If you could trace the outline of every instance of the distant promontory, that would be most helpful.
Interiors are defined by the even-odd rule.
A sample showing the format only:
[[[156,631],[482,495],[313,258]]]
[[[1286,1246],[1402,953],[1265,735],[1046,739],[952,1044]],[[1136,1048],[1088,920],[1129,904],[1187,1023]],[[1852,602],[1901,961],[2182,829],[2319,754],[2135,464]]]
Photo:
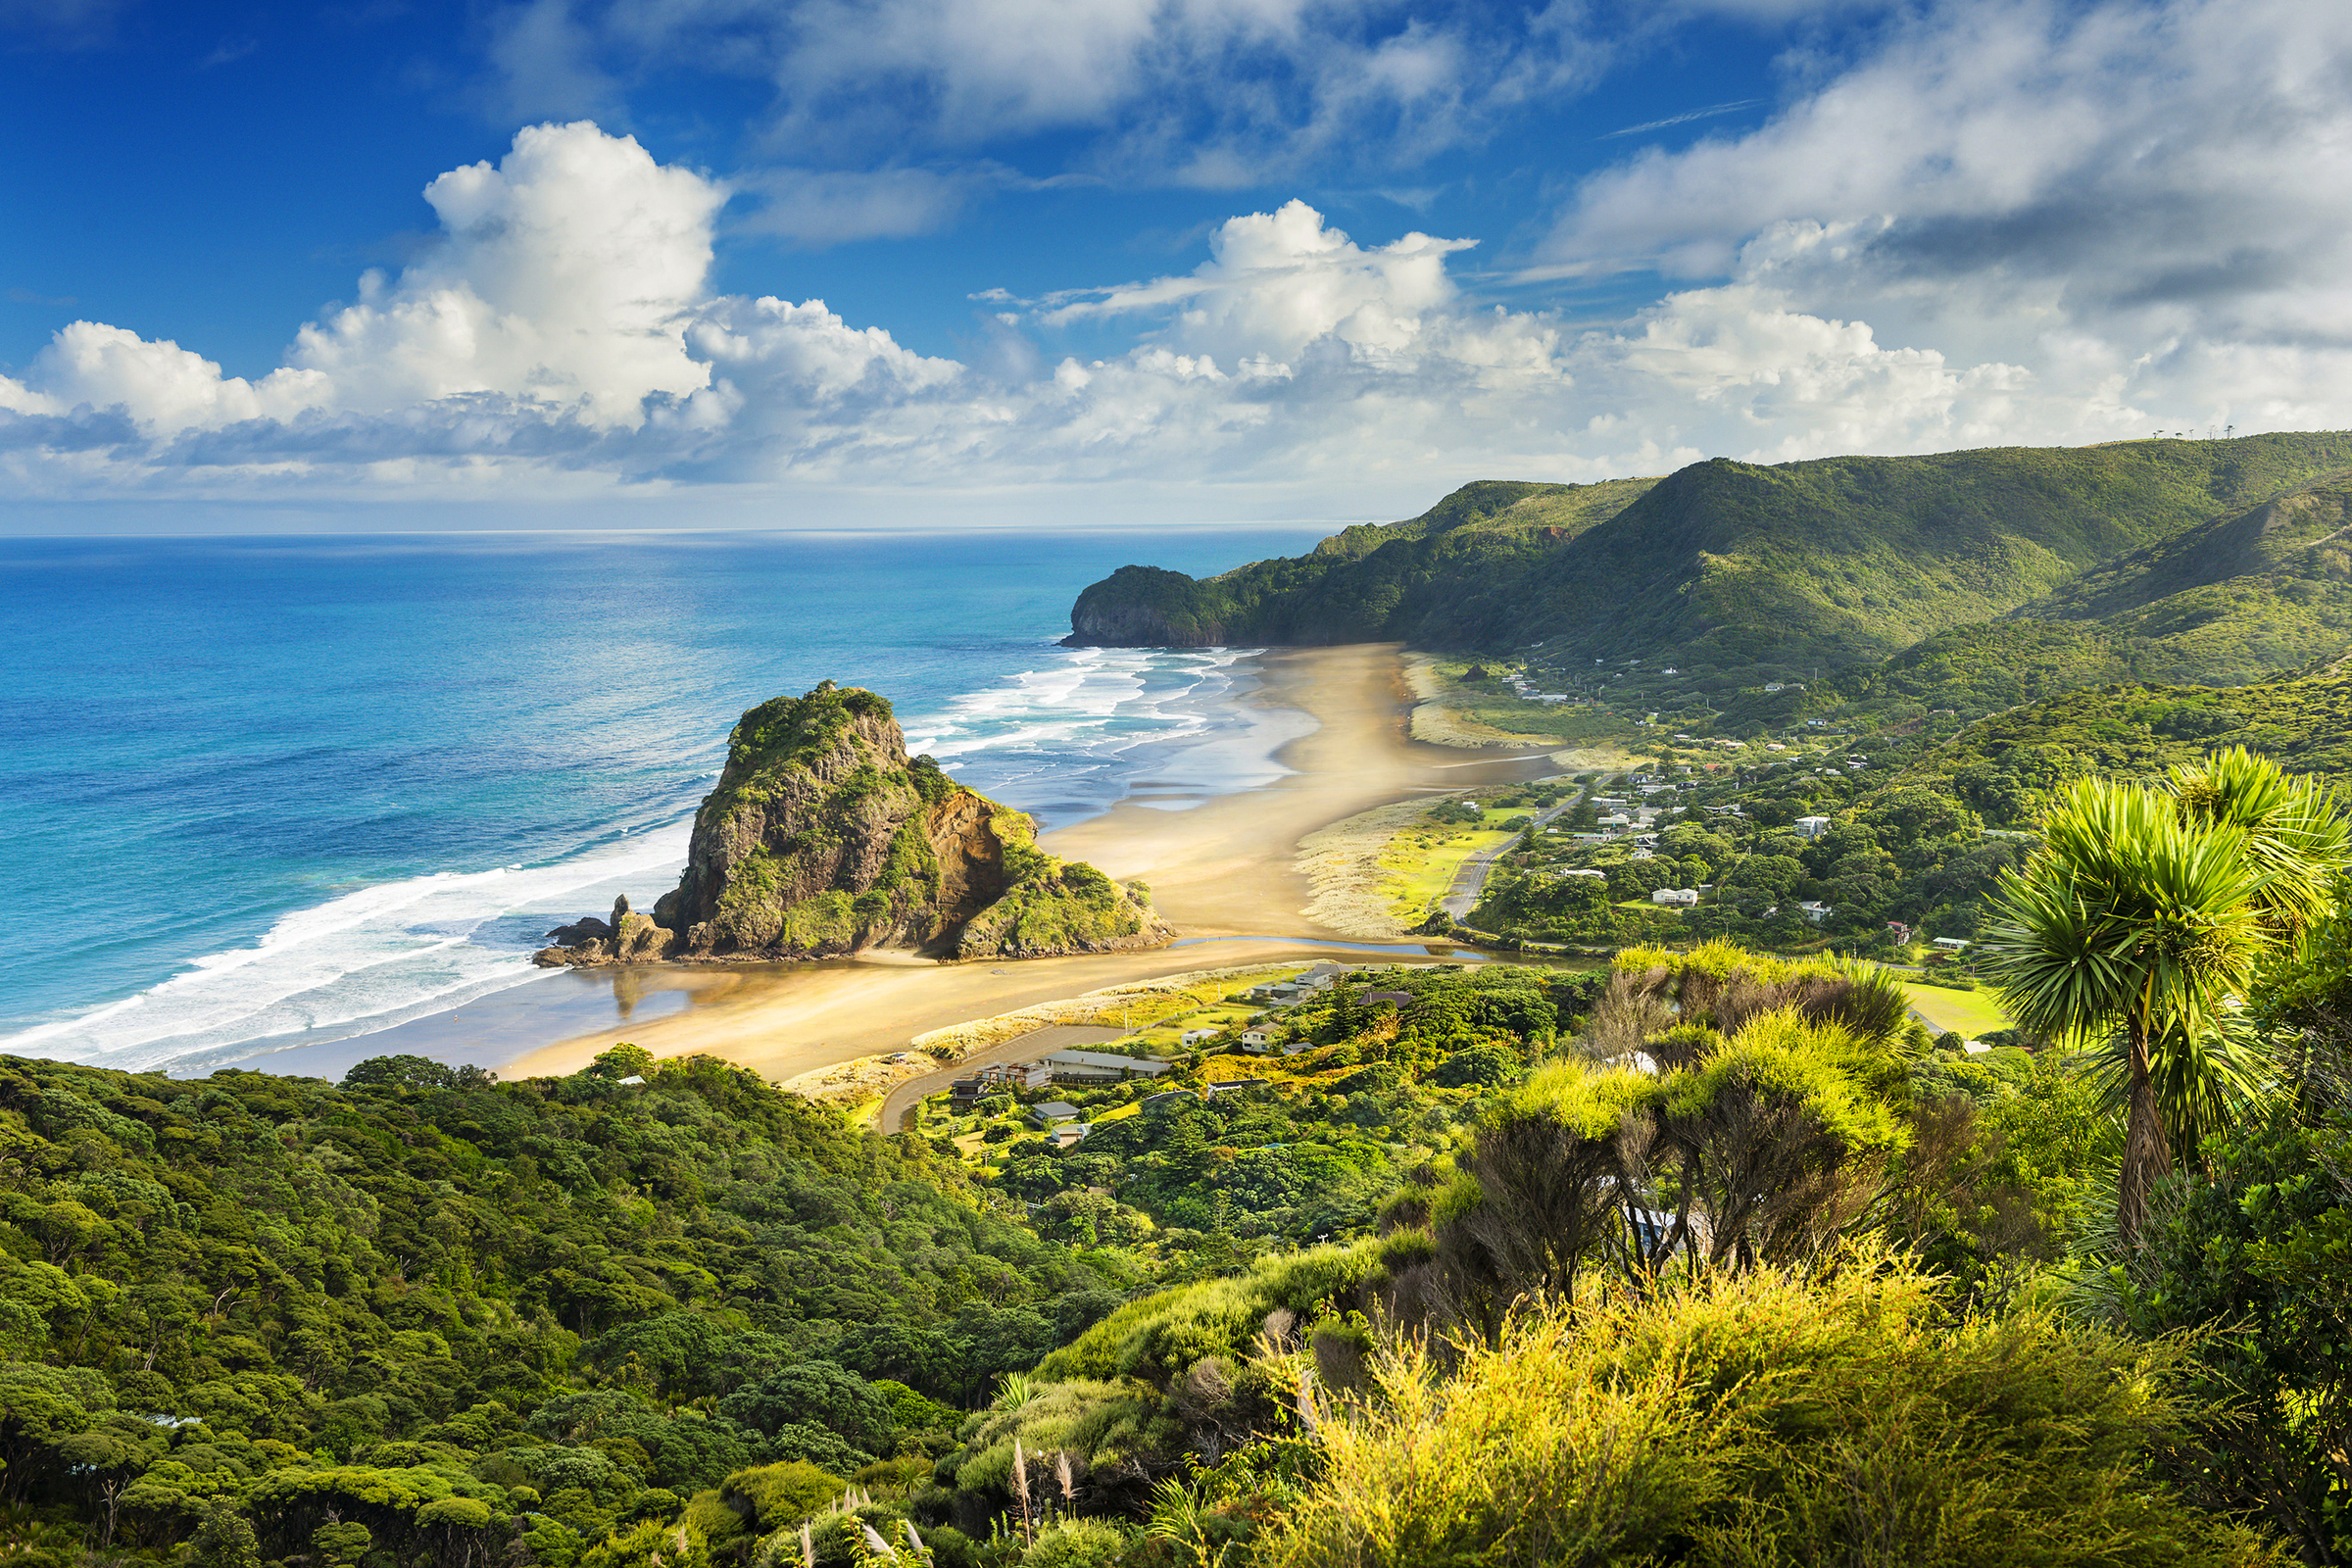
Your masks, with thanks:
[[[762,959],[836,956],[870,948],[907,949],[939,957],[1017,957],[1159,947],[1174,938],[1140,883],[1118,883],[1087,863],[1062,861],[1036,848],[1032,820],[953,781],[927,757],[909,758],[888,701],[871,691],[825,682],[800,698],[777,698],[746,712],[732,731],[725,769],[698,811],[681,881],[645,915],[619,900],[610,920],[590,917],[549,933],[553,945],[534,956],[543,967],[675,959]]]

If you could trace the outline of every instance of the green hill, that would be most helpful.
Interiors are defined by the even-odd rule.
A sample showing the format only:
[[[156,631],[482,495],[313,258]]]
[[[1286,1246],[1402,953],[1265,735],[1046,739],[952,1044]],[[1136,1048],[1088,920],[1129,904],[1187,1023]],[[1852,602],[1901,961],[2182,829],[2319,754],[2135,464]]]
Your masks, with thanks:
[[[2352,658],[2339,661],[2282,679],[2235,687],[2111,683],[2083,687],[1984,718],[1917,760],[1882,788],[1889,793],[1922,783],[1959,796],[1998,828],[2030,822],[2053,787],[2080,775],[2148,776],[2220,748],[2241,745],[2280,761],[2289,770],[2352,784]]]
[[[1535,562],[1622,510],[1658,481],[1629,478],[1586,486],[1489,481],[1466,484],[1418,517],[1387,525],[1355,525],[1325,539],[1308,555],[1255,563],[1207,580],[1142,564],[1126,566],[1084,591],[1073,609],[1071,646],[1194,646],[1250,643],[1323,645],[1415,635],[1397,628],[1457,614],[1456,604],[1520,580]]]
[[[1668,659],[1690,670],[1848,667],[1892,656],[1925,636],[2041,606],[2044,619],[2135,611],[2145,623],[2120,629],[2134,638],[2186,636],[2200,607],[2229,625],[2179,651],[2190,662],[2213,644],[2242,663],[2298,641],[2247,635],[2229,607],[2260,599],[2272,575],[2323,582],[2339,484],[2352,468],[2352,434],[2279,433],[2226,441],[2141,441],[2080,449],[1998,449],[1906,458],[1841,458],[1765,466],[1714,459],[1661,479],[1592,486],[1470,485],[1409,522],[1346,530],[1303,557],[1251,564],[1207,580],[1133,565],[1085,590],[1073,610],[1074,644],[1178,645],[1194,642],[1303,644],[1397,639],[1430,648],[1492,653],[1542,646],[1545,662]],[[2052,597],[2101,567],[2113,581],[2080,610]],[[2167,619],[2151,595],[2205,594]],[[2332,625],[2332,594],[2315,590],[2310,624]]]
[[[2330,476],[2102,563],[2009,615],[1938,631],[1878,664],[1846,670],[1802,700],[1802,713],[1840,723],[1882,724],[1938,709],[1973,717],[2082,688],[2124,683],[2215,687],[2266,683],[2342,652],[2352,641],[2352,477]]]

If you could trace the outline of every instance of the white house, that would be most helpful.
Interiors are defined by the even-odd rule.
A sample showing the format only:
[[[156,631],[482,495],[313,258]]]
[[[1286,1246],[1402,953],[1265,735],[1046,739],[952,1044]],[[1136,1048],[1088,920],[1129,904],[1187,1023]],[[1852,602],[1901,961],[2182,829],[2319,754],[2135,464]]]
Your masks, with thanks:
[[[1220,1031],[1214,1028],[1203,1027],[1185,1031],[1180,1037],[1182,1046],[1190,1047],[1215,1039]]]
[[[1794,829],[1803,834],[1808,840],[1820,838],[1831,827],[1832,820],[1829,816],[1813,815],[1797,818],[1793,824]]]
[[[1696,889],[1686,889],[1662,888],[1652,891],[1653,904],[1660,906],[1694,906],[1700,898]]]
[[[1255,1054],[1262,1054],[1275,1050],[1272,1032],[1263,1028],[1252,1028],[1243,1032],[1239,1038],[1244,1049]]]
[[[1823,902],[1810,901],[1799,904],[1799,909],[1809,921],[1818,924],[1832,911],[1834,906]]]
[[[1940,937],[1933,939],[1932,945],[1938,950],[1956,954],[1964,951],[1972,944],[1967,940],[1948,937]]]

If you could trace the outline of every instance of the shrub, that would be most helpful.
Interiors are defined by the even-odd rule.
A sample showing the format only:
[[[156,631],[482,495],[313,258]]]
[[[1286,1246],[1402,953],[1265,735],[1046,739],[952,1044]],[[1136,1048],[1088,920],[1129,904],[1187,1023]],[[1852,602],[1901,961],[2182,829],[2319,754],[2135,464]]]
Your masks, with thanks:
[[[1319,1422],[1322,1463],[1302,1499],[1270,1525],[1257,1559],[1273,1568],[1373,1563],[1797,1563],[2219,1565],[2283,1562],[2250,1532],[2195,1510],[2149,1477],[2147,1459],[2180,1435],[2193,1406],[2177,1393],[2181,1348],[2134,1344],[2038,1314],[1952,1322],[1939,1310],[1932,1280],[1874,1253],[1812,1283],[1778,1271],[1716,1277],[1644,1299],[1589,1289],[1575,1301],[1515,1319],[1499,1346],[1451,1345],[1448,1375],[1423,1341],[1405,1340],[1376,1364],[1377,1394]]]
[[[841,1495],[847,1485],[841,1478],[805,1462],[789,1461],[737,1472],[727,1477],[720,1490],[723,1500],[739,1513],[747,1513],[759,1531],[767,1532],[804,1520]]]
[[[1129,1539],[1126,1533],[1107,1521],[1065,1517],[1042,1532],[1020,1559],[1021,1568],[1113,1568],[1127,1548]]]

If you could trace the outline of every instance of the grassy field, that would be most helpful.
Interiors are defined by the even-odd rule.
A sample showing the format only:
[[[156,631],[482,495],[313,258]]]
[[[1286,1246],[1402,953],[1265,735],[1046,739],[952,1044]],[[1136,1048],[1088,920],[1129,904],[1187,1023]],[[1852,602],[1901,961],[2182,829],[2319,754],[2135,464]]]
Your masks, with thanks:
[[[1532,814],[1522,808],[1505,810],[1482,809],[1488,828],[1419,825],[1398,834],[1379,858],[1384,874],[1381,892],[1391,900],[1397,917],[1411,924],[1449,891],[1461,866],[1479,853],[1508,842],[1512,836],[1493,826],[1510,818]]]
[[[1959,991],[1905,982],[1903,987],[1921,1015],[1936,1030],[1955,1032],[1972,1039],[2012,1026],[1989,991]]]

